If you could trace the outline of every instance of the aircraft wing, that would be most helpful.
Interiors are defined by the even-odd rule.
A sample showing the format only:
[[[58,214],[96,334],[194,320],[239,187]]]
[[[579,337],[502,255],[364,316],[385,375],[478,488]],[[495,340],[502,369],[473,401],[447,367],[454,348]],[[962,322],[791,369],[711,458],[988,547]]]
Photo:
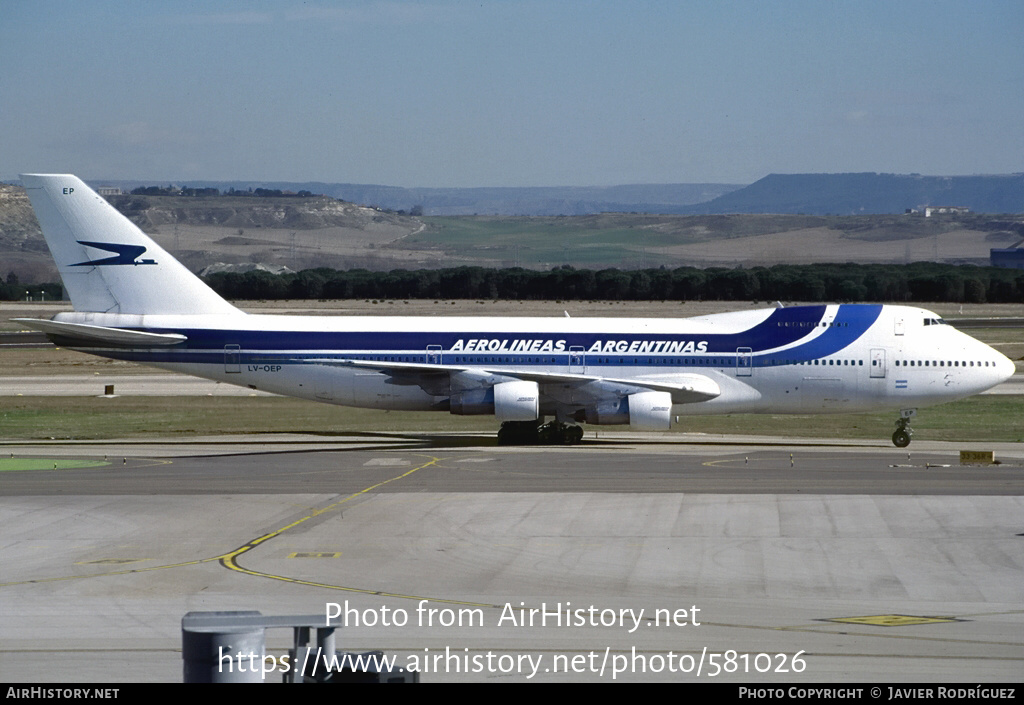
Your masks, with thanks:
[[[307,361],[318,364],[364,368],[412,379],[412,383],[416,383],[415,378],[419,376],[435,377],[442,374],[468,374],[476,376],[497,376],[532,381],[544,386],[557,385],[565,387],[580,387],[595,386],[601,390],[626,394],[641,390],[671,393],[673,405],[707,401],[719,396],[721,391],[717,383],[705,375],[686,373],[654,377],[623,379],[593,375],[522,370],[517,368],[512,368],[353,360],[324,359]]]

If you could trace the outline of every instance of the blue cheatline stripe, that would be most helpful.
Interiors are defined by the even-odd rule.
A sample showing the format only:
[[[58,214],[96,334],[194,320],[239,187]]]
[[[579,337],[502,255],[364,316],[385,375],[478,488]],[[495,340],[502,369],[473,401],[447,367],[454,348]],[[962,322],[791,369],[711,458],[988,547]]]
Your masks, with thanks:
[[[841,306],[832,324],[825,328],[822,334],[804,343],[777,353],[758,356],[755,364],[767,366],[777,359],[786,359],[798,361],[804,361],[823,358],[836,354],[857,340],[875,323],[882,311],[882,305],[855,305],[851,306]]]
[[[563,341],[565,352],[571,347],[583,347],[588,355],[599,354],[590,350],[597,343],[620,342],[628,345],[636,341],[706,343],[704,351],[709,354],[734,354],[738,347],[750,347],[754,353],[791,345],[812,333],[816,333],[826,310],[825,306],[778,308],[764,321],[745,331],[726,334],[663,333],[657,334],[606,332],[570,333],[448,332],[399,332],[377,331],[335,332],[299,332],[243,330],[146,328],[147,332],[185,334],[189,341],[175,349],[204,350],[219,349],[230,344],[246,349],[270,350],[337,351],[342,350],[355,352],[384,350],[420,352],[438,344],[447,352],[459,341],[478,340],[506,341],[505,350],[492,352],[499,354],[512,354],[509,349],[518,341]],[[619,350],[603,354],[635,354]]]
[[[384,352],[375,353],[315,352],[300,357],[293,352],[269,353],[240,350],[234,353],[231,364],[248,365],[283,364],[320,364],[324,361],[355,360],[373,362],[405,362],[419,364],[428,364],[425,354]],[[735,366],[735,355],[715,354],[678,355],[600,354],[595,353],[587,356],[586,367],[670,367],[677,370],[700,368],[719,368],[730,369]],[[443,364],[450,365],[497,367],[515,366],[544,368],[554,366],[569,366],[569,354],[538,354],[526,355],[489,353],[476,355],[472,354],[444,353]],[[142,363],[174,363],[222,365],[227,362],[224,350],[179,352],[116,349],[80,348],[109,358]]]
[[[705,335],[568,333],[429,333],[373,332],[335,333],[185,329],[145,329],[149,332],[186,334],[188,341],[183,345],[156,350],[112,349],[100,353],[108,357],[139,362],[170,363],[179,362],[221,364],[225,362],[224,345],[240,346],[236,354],[239,364],[308,364],[310,358],[426,363],[426,348],[433,345],[442,345],[444,364],[491,365],[499,364],[540,366],[570,365],[568,348],[584,347],[587,366],[733,367],[737,348],[751,348],[753,366],[769,366],[826,357],[839,352],[862,336],[880,316],[882,306],[840,306],[834,321],[822,328],[821,320],[826,310],[824,306],[777,309],[767,320],[742,333]],[[669,352],[589,352],[598,340],[603,344],[610,341],[626,346],[636,341],[706,343],[706,351]],[[469,339],[503,341],[505,350],[461,352],[450,351],[457,340],[466,343]],[[515,341],[556,341],[562,349],[542,352],[508,351]]]

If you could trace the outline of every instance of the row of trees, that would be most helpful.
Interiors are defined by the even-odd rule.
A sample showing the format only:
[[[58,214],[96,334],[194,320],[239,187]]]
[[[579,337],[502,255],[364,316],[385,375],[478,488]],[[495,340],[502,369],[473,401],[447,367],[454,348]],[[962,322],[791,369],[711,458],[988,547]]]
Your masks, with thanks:
[[[12,278],[9,274],[7,282],[0,282],[0,300],[5,301],[50,301],[62,299],[63,287],[58,283],[25,285],[17,283],[17,277],[13,277],[14,281],[10,281]]]
[[[228,299],[334,299],[357,298],[400,299],[629,300],[777,300],[817,302],[832,301],[906,301],[984,303],[1024,303],[1024,270],[925,263],[908,265],[868,265],[846,264],[781,265],[748,269],[694,268],[628,270],[608,269],[596,271],[565,266],[546,271],[473,267],[378,272],[360,269],[341,271],[323,268],[278,275],[257,271],[242,273],[215,273],[206,282]]]
[[[205,281],[226,299],[492,299],[539,300],[772,300],[820,302],[833,301],[1005,303],[1024,303],[1024,270],[918,263],[910,265],[781,265],[748,269],[694,268],[628,270],[608,269],[595,271],[564,266],[549,271],[468,267],[380,272],[358,269],[343,271],[322,268],[278,275],[260,271],[212,274]],[[61,298],[61,284],[22,285],[10,275],[6,282],[0,282],[0,300],[52,300]]]

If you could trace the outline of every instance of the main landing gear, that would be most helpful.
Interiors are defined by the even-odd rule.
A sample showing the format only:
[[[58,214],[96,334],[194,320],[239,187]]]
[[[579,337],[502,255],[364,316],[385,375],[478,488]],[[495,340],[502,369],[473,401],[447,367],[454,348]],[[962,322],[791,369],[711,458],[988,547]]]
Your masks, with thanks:
[[[916,409],[905,409],[901,411],[901,417],[896,423],[896,430],[892,436],[892,441],[895,446],[899,448],[905,448],[910,444],[913,431],[910,427],[910,421],[912,417],[916,415]]]
[[[553,421],[546,423],[538,421],[526,421],[522,422],[503,422],[498,432],[498,445],[574,445],[579,443],[583,436],[583,430],[580,426]]]

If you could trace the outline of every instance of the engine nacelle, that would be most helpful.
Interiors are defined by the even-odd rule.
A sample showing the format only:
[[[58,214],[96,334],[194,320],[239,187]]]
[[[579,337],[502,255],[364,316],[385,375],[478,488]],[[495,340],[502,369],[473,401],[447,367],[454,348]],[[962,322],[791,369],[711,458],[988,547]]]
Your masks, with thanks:
[[[626,397],[612,401],[602,401],[585,409],[585,419],[579,419],[589,424],[600,425],[621,425],[628,424],[630,420],[628,402]]]
[[[637,392],[620,399],[602,401],[585,409],[585,420],[587,424],[604,425],[630,425],[631,429],[647,431],[670,429],[672,401],[669,392]]]
[[[457,415],[485,415],[494,414],[498,421],[532,421],[539,418],[539,388],[537,382],[523,381],[511,381],[497,384],[493,386],[462,391],[452,394],[450,398],[450,413]]]
[[[628,396],[629,425],[632,430],[649,431],[665,431],[670,429],[671,423],[672,400],[669,392],[658,392],[652,391],[633,394]]]
[[[526,381],[512,381],[498,384],[494,386],[494,404],[495,416],[499,422],[514,421],[532,421],[539,418],[539,387],[536,382]]]
[[[495,413],[494,387],[487,387],[453,393],[450,398],[450,413],[456,415],[489,415]]]

